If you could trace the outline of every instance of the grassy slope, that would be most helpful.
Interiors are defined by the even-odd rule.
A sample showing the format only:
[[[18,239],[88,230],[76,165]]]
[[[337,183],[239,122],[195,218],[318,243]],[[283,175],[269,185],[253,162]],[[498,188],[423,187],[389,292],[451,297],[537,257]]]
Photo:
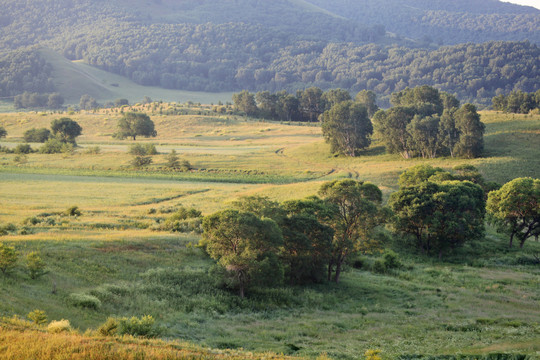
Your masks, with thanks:
[[[140,101],[146,96],[156,100],[185,102],[189,100],[196,102],[207,103],[222,101],[230,101],[233,93],[213,93],[193,92],[177,90],[169,90],[157,87],[152,87],[139,85],[125,77],[107,72],[85,64],[81,62],[71,62],[60,55],[49,49],[42,49],[41,54],[53,67],[52,77],[56,88],[66,100],[66,104],[78,104],[81,96],[87,94],[92,96],[100,102],[113,101],[119,98],[125,98],[134,103]]]
[[[160,136],[155,140],[165,152],[174,147],[199,168],[210,168],[221,171],[259,169],[300,179],[303,173],[333,174],[306,182],[254,184],[179,181],[160,178],[154,171],[143,174],[122,168],[129,160],[124,142],[112,141],[105,134],[114,130],[116,114],[73,114],[84,130],[83,145],[101,144],[102,154],[49,155],[29,154],[27,164],[15,168],[12,154],[1,154],[0,222],[14,222],[20,230],[22,219],[45,212],[60,211],[77,204],[84,213],[79,219],[52,215],[57,225],[28,226],[29,235],[9,235],[1,239],[17,247],[22,254],[39,249],[47,260],[50,272],[41,279],[29,280],[21,265],[8,277],[0,276],[0,313],[23,315],[36,308],[44,309],[51,319],[68,318],[78,329],[95,328],[110,315],[153,315],[168,329],[167,335],[218,348],[244,348],[249,350],[282,352],[310,356],[326,352],[333,357],[354,358],[367,349],[380,347],[386,355],[409,353],[479,353],[502,351],[533,353],[540,351],[539,269],[532,265],[521,265],[533,251],[540,251],[539,244],[528,242],[524,251],[506,249],[506,240],[490,229],[485,242],[455,255],[441,263],[401,253],[409,268],[391,275],[377,275],[367,271],[354,270],[344,274],[343,284],[286,289],[264,294],[253,294],[256,298],[239,305],[234,295],[191,295],[192,299],[181,297],[184,292],[190,293],[190,287],[173,287],[162,295],[141,275],[154,268],[177,268],[203,271],[210,266],[209,260],[188,245],[197,241],[197,236],[168,234],[139,229],[169,215],[160,212],[180,205],[195,206],[208,213],[224,207],[229,199],[248,194],[263,194],[278,200],[303,197],[315,193],[323,180],[337,176],[351,176],[383,185],[386,194],[395,189],[398,172],[417,163],[427,163],[448,168],[463,163],[471,163],[479,167],[488,179],[503,182],[518,176],[539,176],[540,117],[483,113],[487,125],[486,157],[469,161],[459,159],[407,160],[383,153],[377,144],[356,160],[329,156],[316,128],[272,123],[247,122],[233,117],[153,116]],[[0,114],[0,124],[8,129],[8,142],[15,144],[26,128],[48,125],[57,115],[27,114]],[[103,294],[103,306],[100,312],[69,306],[67,297],[74,292]],[[104,295],[116,287],[125,289],[123,295]],[[154,157],[155,168],[164,162],[163,154]],[[49,170],[60,175],[33,174]],[[158,210],[155,214],[147,214],[151,207]],[[246,175],[233,173],[229,178]]]

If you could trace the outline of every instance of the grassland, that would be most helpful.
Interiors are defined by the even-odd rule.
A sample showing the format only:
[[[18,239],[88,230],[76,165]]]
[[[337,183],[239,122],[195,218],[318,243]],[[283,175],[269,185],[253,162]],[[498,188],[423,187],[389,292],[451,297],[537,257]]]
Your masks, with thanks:
[[[383,275],[370,272],[369,265],[377,255],[363,257],[364,268],[349,268],[340,285],[326,284],[302,288],[290,287],[253,292],[242,302],[235,295],[215,287],[207,273],[212,263],[195,245],[199,239],[197,234],[175,234],[151,230],[179,206],[194,206],[206,214],[226,207],[229,201],[244,195],[263,195],[279,201],[315,194],[321,183],[331,178],[348,177],[371,181],[382,187],[386,196],[396,189],[399,172],[421,162],[449,169],[464,162],[478,167],[486,179],[502,183],[519,176],[540,177],[540,116],[482,113],[487,128],[485,157],[472,160],[457,159],[409,160],[386,154],[377,141],[360,157],[353,159],[330,156],[317,127],[276,123],[212,113],[208,107],[194,109],[182,104],[185,115],[162,116],[156,108],[152,116],[158,133],[157,138],[136,140],[155,143],[161,154],[153,156],[153,164],[146,170],[133,170],[127,148],[133,142],[111,139],[119,113],[109,110],[68,115],[83,126],[83,134],[78,140],[80,147],[74,154],[28,154],[25,164],[15,162],[15,154],[0,154],[0,224],[13,223],[18,229],[0,239],[24,254],[37,249],[47,261],[48,274],[30,281],[21,261],[13,273],[0,277],[0,315],[24,315],[37,308],[45,310],[50,320],[67,319],[79,330],[95,329],[109,316],[132,316],[153,315],[166,330],[165,338],[180,339],[212,348],[282,353],[310,357],[326,353],[333,358],[357,359],[368,349],[380,348],[385,358],[406,354],[482,354],[498,352],[538,355],[540,351],[540,270],[531,255],[540,251],[540,244],[530,241],[523,250],[506,248],[506,239],[489,228],[486,240],[438,262],[397,246],[390,238],[386,245],[398,251],[405,265],[402,270]],[[48,127],[52,119],[65,115],[45,113],[0,114],[0,123],[9,133],[0,145],[12,147],[20,143],[23,132],[31,127]],[[195,166],[191,172],[170,172],[165,167],[165,155],[173,149]],[[103,305],[98,311],[74,306],[68,299],[74,292],[98,297]],[[82,210],[82,217],[69,217],[60,214],[74,204]],[[85,147],[100,146],[100,154],[87,154]],[[23,219],[52,219],[31,225]]]

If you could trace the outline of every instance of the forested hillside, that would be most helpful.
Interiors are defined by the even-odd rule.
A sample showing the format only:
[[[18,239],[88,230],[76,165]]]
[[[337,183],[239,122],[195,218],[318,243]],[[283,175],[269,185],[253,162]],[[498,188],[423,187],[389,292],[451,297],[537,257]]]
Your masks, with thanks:
[[[294,90],[315,86],[325,89],[340,87],[355,92],[364,89],[374,90],[384,101],[392,92],[424,84],[455,94],[462,100],[489,104],[493,96],[515,90],[537,92],[540,83],[539,50],[540,13],[534,9],[485,0],[450,5],[440,1],[432,2],[361,1],[281,0],[272,2],[252,0],[216,1],[113,1],[66,0],[24,1],[2,0],[0,51],[0,97],[13,96],[26,91],[47,93],[62,90],[52,88],[51,69],[31,46],[38,45],[48,47],[71,60],[80,60],[104,70],[125,76],[139,84],[196,91],[277,90]],[[471,41],[479,43],[438,48],[437,44],[462,42]],[[32,52],[22,64],[19,60],[21,48]],[[424,34],[436,34],[441,38],[427,38]],[[503,42],[494,40],[530,40],[517,42]]]
[[[450,1],[438,0],[332,0],[307,0],[311,3],[330,10],[339,15],[363,24],[383,24],[386,30],[403,36],[441,44],[456,44],[466,42],[480,42],[492,40],[520,40],[527,39],[535,43],[540,42],[540,11],[530,7],[519,6],[494,0],[454,0]]]

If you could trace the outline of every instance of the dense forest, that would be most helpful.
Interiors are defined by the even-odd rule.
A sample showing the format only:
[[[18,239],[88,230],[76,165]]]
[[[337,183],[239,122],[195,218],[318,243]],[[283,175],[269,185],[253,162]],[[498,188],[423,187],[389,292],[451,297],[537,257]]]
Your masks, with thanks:
[[[459,14],[441,2],[421,2],[415,10],[388,0],[388,11],[371,1],[352,2],[344,0],[329,5],[329,1],[275,1],[237,0],[233,2],[202,1],[197,3],[182,1],[127,2],[123,1],[49,0],[40,2],[4,0],[0,26],[2,33],[0,40],[0,97],[13,96],[25,91],[47,93],[53,92],[49,68],[31,46],[38,45],[49,47],[71,60],[81,60],[93,66],[128,77],[139,84],[197,91],[282,90],[294,91],[312,86],[324,89],[343,88],[355,93],[364,89],[375,91],[387,106],[390,94],[412,86],[429,85],[456,95],[461,100],[489,104],[494,96],[515,91],[536,92],[540,83],[539,14],[532,9],[486,0],[468,2]],[[474,40],[487,42],[438,47],[435,45]],[[430,39],[423,34],[437,34],[448,38]],[[417,29],[403,27],[406,22]],[[525,40],[508,42],[494,40]],[[26,58],[21,64],[20,55]]]

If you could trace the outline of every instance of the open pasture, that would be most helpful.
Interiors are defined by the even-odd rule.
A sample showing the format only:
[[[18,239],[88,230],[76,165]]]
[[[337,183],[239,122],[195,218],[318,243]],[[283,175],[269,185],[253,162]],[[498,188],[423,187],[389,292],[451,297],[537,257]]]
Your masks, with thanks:
[[[215,287],[207,275],[212,263],[196,246],[200,235],[159,232],[155,227],[180,206],[197,208],[205,215],[228,206],[229,202],[243,195],[262,195],[280,201],[315,195],[323,181],[338,178],[366,179],[382,187],[385,197],[397,189],[397,178],[402,171],[421,162],[450,169],[459,164],[473,164],[489,181],[505,182],[519,176],[540,177],[540,117],[484,112],[481,117],[486,124],[485,157],[477,159],[406,159],[387,154],[377,140],[358,158],[331,157],[317,126],[258,121],[230,115],[193,115],[211,111],[207,108],[190,108],[191,115],[151,115],[159,135],[152,139],[137,139],[137,143],[155,143],[159,154],[152,156],[153,162],[147,169],[132,169],[129,147],[134,141],[112,139],[119,113],[42,114],[38,113],[0,114],[0,123],[9,133],[0,145],[14,147],[22,141],[23,132],[33,127],[48,127],[52,119],[67,115],[82,125],[84,134],[77,139],[79,147],[73,154],[27,154],[25,163],[15,161],[16,154],[0,153],[0,224],[13,223],[18,230],[0,238],[23,254],[37,249],[47,261],[47,275],[30,281],[21,261],[12,275],[0,277],[0,315],[23,315],[37,308],[45,310],[51,320],[68,319],[79,330],[95,329],[109,316],[132,316],[153,315],[165,329],[166,338],[182,339],[213,348],[266,351],[312,357],[325,353],[332,358],[357,359],[368,349],[380,349],[386,359],[401,354],[481,354],[493,352],[536,354],[540,351],[540,270],[531,262],[532,254],[539,252],[539,244],[530,240],[523,251],[507,248],[506,238],[489,228],[484,242],[465,247],[442,262],[399,248],[404,268],[388,274],[376,274],[368,268],[377,255],[363,257],[360,262],[368,265],[357,269],[349,265],[341,283],[273,289],[253,293],[243,302],[234,294]],[[166,155],[173,149],[196,168],[192,171],[176,172],[165,169]],[[78,307],[69,301],[72,293],[95,296],[102,302],[99,311]],[[76,205],[83,214],[73,218],[62,213]],[[85,150],[91,146],[100,146],[100,153],[92,154]],[[32,225],[31,218],[47,219]]]

